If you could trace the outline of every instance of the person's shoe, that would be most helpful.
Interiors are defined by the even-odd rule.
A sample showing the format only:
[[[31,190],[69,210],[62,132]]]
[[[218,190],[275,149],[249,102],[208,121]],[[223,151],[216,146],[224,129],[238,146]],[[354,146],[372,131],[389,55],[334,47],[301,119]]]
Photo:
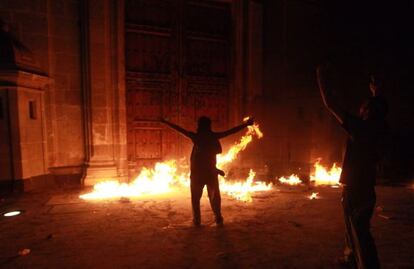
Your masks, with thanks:
[[[341,267],[339,268],[350,268],[350,264],[349,261],[348,261],[343,257],[338,257],[335,259],[335,263]]]
[[[201,220],[199,219],[193,219],[193,223],[194,227],[200,227],[201,225]]]
[[[215,223],[216,221],[216,226],[220,227],[224,226],[224,220],[222,216],[218,217],[216,217]]]
[[[339,265],[342,268],[354,268],[355,264],[354,260],[352,256],[342,256],[335,259],[335,263]]]

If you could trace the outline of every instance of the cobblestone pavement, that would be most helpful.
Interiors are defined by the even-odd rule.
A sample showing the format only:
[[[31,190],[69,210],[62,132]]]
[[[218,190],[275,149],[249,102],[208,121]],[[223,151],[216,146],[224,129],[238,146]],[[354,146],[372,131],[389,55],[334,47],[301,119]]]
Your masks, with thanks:
[[[0,217],[0,268],[7,268],[338,268],[334,261],[341,252],[343,244],[343,227],[339,189],[321,188],[310,190],[303,187],[298,188],[276,187],[273,191],[257,194],[251,203],[244,203],[223,195],[223,211],[225,226],[221,228],[212,225],[213,218],[206,196],[202,201],[203,227],[194,229],[190,224],[191,212],[188,191],[153,197],[146,197],[134,200],[121,199],[109,201],[84,201],[78,198],[80,191],[63,191],[47,193],[29,193],[15,197],[4,197],[0,203],[0,212],[16,209],[25,210],[22,215],[8,218]],[[406,187],[378,187],[378,209],[372,221],[374,234],[383,268],[414,268],[414,190]],[[309,200],[308,194],[318,191],[321,199]],[[31,250],[25,255],[18,255],[24,249]]]

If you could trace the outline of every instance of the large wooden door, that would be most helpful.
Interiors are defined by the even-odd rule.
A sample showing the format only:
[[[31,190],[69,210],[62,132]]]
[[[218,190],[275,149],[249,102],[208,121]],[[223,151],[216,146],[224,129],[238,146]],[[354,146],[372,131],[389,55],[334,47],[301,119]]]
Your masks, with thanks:
[[[159,118],[164,117],[189,129],[195,129],[197,118],[203,114],[212,118],[214,128],[221,129],[228,127],[230,79],[231,69],[231,3],[221,1],[150,0],[126,0],[125,5],[126,19],[125,44],[128,130],[127,134],[128,146],[128,158],[131,168],[151,165],[157,161],[189,155],[191,143],[159,123]]]

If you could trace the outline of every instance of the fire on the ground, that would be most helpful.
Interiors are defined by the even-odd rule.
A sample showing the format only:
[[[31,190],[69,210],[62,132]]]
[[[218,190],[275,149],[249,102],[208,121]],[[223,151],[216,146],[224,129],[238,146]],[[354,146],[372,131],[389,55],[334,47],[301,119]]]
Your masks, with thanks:
[[[88,200],[100,199],[127,198],[137,198],[146,195],[162,194],[171,192],[178,189],[187,188],[190,186],[189,174],[188,169],[181,169],[175,160],[170,160],[163,162],[157,162],[153,168],[148,168],[144,167],[133,181],[129,183],[121,183],[115,180],[110,180],[98,183],[94,187],[92,192],[81,195],[80,198]],[[255,180],[256,172],[251,169],[245,180],[235,180],[220,176],[220,188],[222,192],[238,200],[245,201],[252,201],[252,195],[256,192],[268,191],[273,188],[273,184],[262,181]],[[255,138],[259,139],[264,136],[256,122],[253,126],[249,126],[245,135],[226,152],[217,156],[217,167],[227,172],[229,166],[247,146]],[[322,166],[318,161],[314,166],[314,173],[310,175],[311,181],[316,185],[338,185],[341,169],[335,165],[329,171]],[[297,185],[303,183],[295,174],[287,178],[282,177],[278,180],[284,184]]]

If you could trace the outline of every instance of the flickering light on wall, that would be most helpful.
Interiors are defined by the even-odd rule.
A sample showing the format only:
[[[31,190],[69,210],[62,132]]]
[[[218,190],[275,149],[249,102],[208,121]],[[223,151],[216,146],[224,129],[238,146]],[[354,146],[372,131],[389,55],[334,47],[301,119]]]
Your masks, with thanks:
[[[22,212],[23,211],[17,210],[16,211],[12,211],[4,213],[3,214],[4,217],[12,217],[20,215]]]

